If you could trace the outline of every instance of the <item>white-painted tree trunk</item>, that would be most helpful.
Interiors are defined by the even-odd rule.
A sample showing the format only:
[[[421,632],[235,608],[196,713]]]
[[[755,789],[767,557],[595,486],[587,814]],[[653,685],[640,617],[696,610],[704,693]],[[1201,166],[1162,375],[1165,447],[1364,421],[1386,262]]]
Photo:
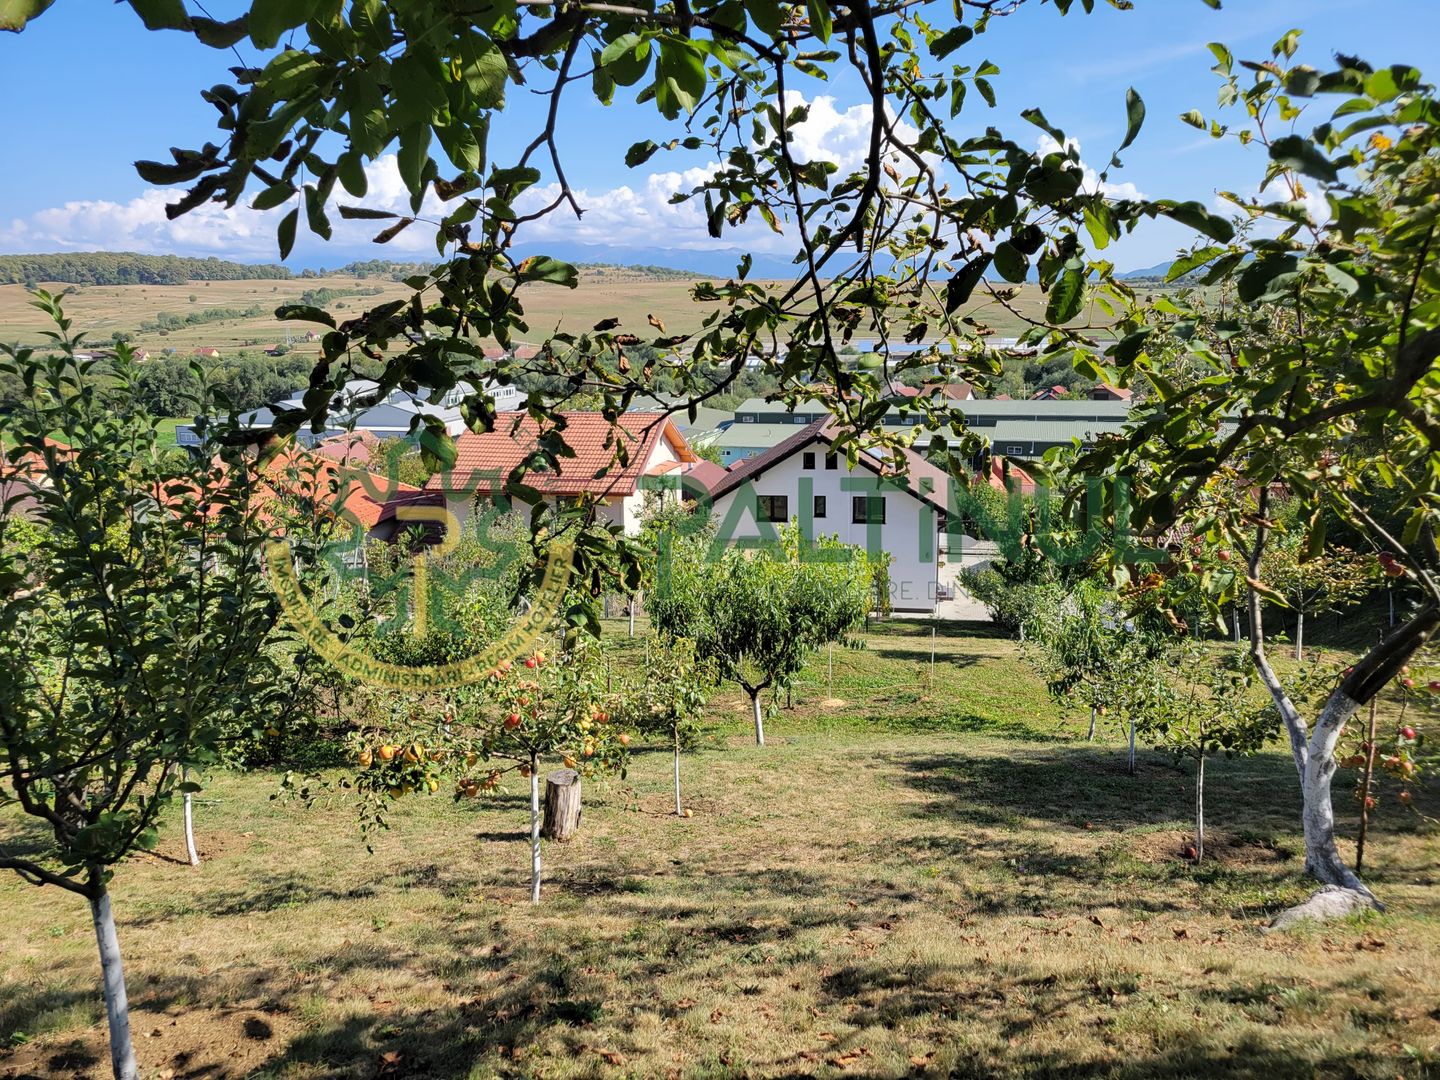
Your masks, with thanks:
[[[681,749],[679,732],[677,728],[674,732],[673,755],[673,767],[675,810],[677,816],[683,816],[683,808],[681,788],[680,757]]]
[[[537,756],[532,754],[530,758],[531,816],[531,868],[532,872],[531,891],[531,904],[538,904],[541,896],[541,810]]]
[[[134,1053],[130,1030],[127,995],[121,954],[108,891],[102,891],[98,897],[91,899],[90,903],[101,963],[103,997],[107,1016],[113,1074],[116,1080],[139,1080],[140,1072]]]
[[[1195,843],[1196,855],[1195,862],[1197,866],[1202,862],[1204,855],[1205,833],[1204,800],[1204,780],[1205,756],[1203,750],[1197,757],[1195,820]]]
[[[1090,709],[1089,722],[1089,727],[1087,737],[1087,741],[1093,741],[1095,734],[1097,718],[1097,709],[1093,705]]]
[[[193,822],[193,802],[192,793],[185,791],[183,795],[183,814],[184,834],[188,861],[192,867],[200,865],[200,858],[195,844]],[[182,768],[181,778],[183,783],[189,782],[189,768]]]
[[[760,694],[758,690],[752,694],[752,706],[757,745],[765,745],[763,720],[760,699]]]
[[[632,596],[629,601],[628,610],[628,619],[629,625],[628,636],[633,639],[635,635],[635,598]]]
[[[1303,606],[1297,606],[1297,617],[1294,658],[1298,661],[1303,661],[1303,656],[1304,620],[1305,614]]]
[[[1136,775],[1136,726],[1134,718],[1132,713],[1129,723],[1128,744],[1128,771],[1130,775]]]

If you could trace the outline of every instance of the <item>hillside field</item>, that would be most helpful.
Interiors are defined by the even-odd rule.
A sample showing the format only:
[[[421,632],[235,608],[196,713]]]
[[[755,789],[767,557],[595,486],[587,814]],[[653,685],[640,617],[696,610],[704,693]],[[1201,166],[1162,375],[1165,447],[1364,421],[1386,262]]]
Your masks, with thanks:
[[[326,288],[339,292],[380,289],[375,295],[345,295],[326,306],[340,320],[353,317],[369,306],[410,295],[405,285],[376,277],[364,278],[330,276],[304,279],[195,282],[179,285],[71,286],[55,283],[41,283],[50,292],[76,291],[65,298],[65,308],[77,331],[86,331],[92,344],[108,344],[113,331],[133,333],[135,345],[156,352],[170,346],[186,354],[200,347],[215,347],[223,353],[284,343],[288,326],[296,351],[319,354],[318,344],[299,341],[312,324],[279,322],[270,315],[209,322],[168,332],[140,332],[138,327],[164,313],[181,316],[211,308],[247,308],[259,304],[272,311],[281,304],[299,302],[302,292]],[[606,317],[620,317],[624,329],[644,337],[656,336],[646,316],[658,315],[670,333],[695,331],[716,306],[692,301],[690,281],[610,268],[589,268],[582,272],[580,287],[573,291],[549,285],[529,285],[522,294],[530,330],[524,339],[539,343],[558,330],[581,333]],[[48,325],[21,285],[0,285],[0,341],[39,344]],[[1024,322],[997,304],[977,302],[961,312],[988,323],[999,337],[1015,337],[1024,330]],[[1012,306],[1029,317],[1042,317],[1046,301],[1036,285],[1021,286]],[[1081,317],[1102,319],[1097,311]]]
[[[1280,935],[1263,932],[1269,917],[1305,895],[1294,766],[1280,749],[1208,769],[1213,858],[1196,868],[1183,858],[1193,777],[1167,755],[1147,750],[1130,778],[1118,731],[1090,743],[1057,710],[1011,644],[980,626],[942,626],[932,671],[929,623],[879,624],[855,648],[817,655],[763,749],[748,735],[747,702],[728,687],[711,699],[712,739],[683,760],[690,820],[670,813],[668,749],[637,745],[626,780],[586,781],[583,826],[573,842],[547,845],[543,904],[528,904],[527,798],[517,787],[473,801],[429,796],[402,801],[368,855],[343,800],[311,807],[271,799],[278,776],[218,772],[197,799],[201,868],[184,865],[173,819],[156,853],[122,865],[113,884],[139,1057],[147,1076],[283,1080],[496,1077],[712,1080],[746,1077],[1404,1078],[1422,1080],[1440,1070],[1440,844],[1432,822],[1387,811],[1372,838],[1365,874],[1389,907],[1385,914]],[[93,931],[82,900],[4,876],[0,888],[0,1078],[99,1078],[108,1073]],[[34,850],[45,837],[9,810],[0,816],[0,844]],[[639,647],[614,620],[604,630],[625,656]],[[1355,824],[1349,803],[1337,798],[1347,856]],[[1420,809],[1440,813],[1433,789]]]

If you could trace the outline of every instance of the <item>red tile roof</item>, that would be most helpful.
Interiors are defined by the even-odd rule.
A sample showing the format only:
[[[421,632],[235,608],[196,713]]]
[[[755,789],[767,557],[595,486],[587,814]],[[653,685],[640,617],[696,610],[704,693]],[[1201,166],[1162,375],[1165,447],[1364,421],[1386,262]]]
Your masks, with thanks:
[[[559,432],[574,456],[561,458],[557,472],[538,458],[532,459],[541,430],[537,422],[524,412],[500,412],[493,431],[486,433],[468,432],[459,437],[457,462],[450,472],[430,478],[427,490],[496,490],[522,463],[530,466],[521,479],[528,486],[548,495],[571,496],[586,494],[604,497],[621,497],[633,494],[661,437],[665,439],[681,462],[695,462],[695,455],[672,421],[662,413],[623,413],[613,423],[599,412],[570,412],[561,414],[566,426]],[[623,466],[615,459],[619,443],[625,446],[629,458]]]

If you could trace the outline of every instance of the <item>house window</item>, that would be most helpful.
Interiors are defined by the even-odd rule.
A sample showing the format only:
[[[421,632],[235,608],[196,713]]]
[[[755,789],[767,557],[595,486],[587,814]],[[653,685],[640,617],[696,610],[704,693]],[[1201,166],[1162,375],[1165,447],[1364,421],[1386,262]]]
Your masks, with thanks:
[[[1026,453],[1025,447],[1021,445],[1016,445],[1012,444],[1006,446],[1006,453],[1012,455],[1018,455]]]
[[[756,420],[753,414],[741,414],[736,418],[743,423],[752,423]]]
[[[827,507],[826,496],[814,496],[813,509],[813,517],[818,519],[827,517]]]
[[[769,496],[762,495],[757,497],[757,514],[760,521],[767,522],[778,522],[782,523],[788,521],[788,497],[783,495]]]
[[[806,415],[802,414],[795,414],[793,417],[793,421],[798,424],[807,424],[811,422],[810,418]]]
[[[825,464],[824,466],[826,470],[836,470],[838,462],[836,453],[827,453],[825,456]]]
[[[804,452],[802,455],[802,466],[804,470],[814,470],[816,463],[816,456],[814,452]]]
[[[885,497],[876,495],[861,495],[852,497],[852,523],[859,524],[885,524]]]

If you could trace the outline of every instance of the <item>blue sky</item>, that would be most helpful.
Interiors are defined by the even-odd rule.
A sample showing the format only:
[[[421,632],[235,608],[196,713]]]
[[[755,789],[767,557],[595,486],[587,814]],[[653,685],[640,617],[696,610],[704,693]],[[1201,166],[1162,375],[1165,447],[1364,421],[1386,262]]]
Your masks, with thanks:
[[[123,249],[274,259],[273,221],[244,211],[207,213],[175,225],[163,220],[164,194],[148,190],[129,165],[136,158],[165,156],[166,147],[198,145],[213,135],[213,111],[197,97],[200,89],[227,78],[233,54],[206,49],[182,34],[146,32],[126,6],[96,0],[60,0],[21,35],[0,35],[0,142],[8,167],[0,172],[0,251]],[[1191,107],[1212,113],[1217,85],[1206,43],[1223,40],[1240,56],[1265,58],[1273,41],[1293,26],[1304,29],[1301,57],[1320,67],[1336,49],[1358,54],[1376,64],[1411,63],[1440,80],[1440,0],[1227,0],[1219,13],[1197,0],[1136,0],[1136,11],[1118,12],[1101,0],[1094,15],[1059,13],[1032,1],[965,49],[967,63],[987,58],[999,65],[997,109],[969,106],[958,122],[962,131],[994,123],[1017,139],[1039,137],[1017,114],[1033,104],[1080,143],[1086,161],[1101,167],[1123,134],[1125,89],[1135,86],[1150,114],[1144,132],[1111,180],[1128,183],[1146,195],[1213,200],[1217,190],[1253,191],[1264,165],[1259,156],[1209,139],[1176,119]],[[710,241],[664,204],[687,168],[704,168],[704,158],[655,158],[638,173],[622,164],[625,147],[662,124],[651,109],[620,101],[608,109],[578,94],[569,100],[560,133],[571,179],[592,209],[582,227],[558,220],[535,239],[560,246],[603,249],[618,261],[698,262]],[[811,152],[843,158],[857,147],[865,118],[854,85],[811,83],[801,89],[816,102]],[[300,265],[337,264],[357,256],[424,253],[423,235],[397,249],[371,248],[358,233],[345,232],[331,246],[305,239],[292,260]],[[540,100],[513,88],[508,109],[494,124],[492,158],[529,139],[537,124]],[[1123,269],[1167,259],[1187,237],[1177,226],[1156,225],[1122,244],[1114,256]],[[236,0],[213,0],[210,12],[222,18],[242,7]],[[935,3],[927,17],[945,22],[949,3]]]

